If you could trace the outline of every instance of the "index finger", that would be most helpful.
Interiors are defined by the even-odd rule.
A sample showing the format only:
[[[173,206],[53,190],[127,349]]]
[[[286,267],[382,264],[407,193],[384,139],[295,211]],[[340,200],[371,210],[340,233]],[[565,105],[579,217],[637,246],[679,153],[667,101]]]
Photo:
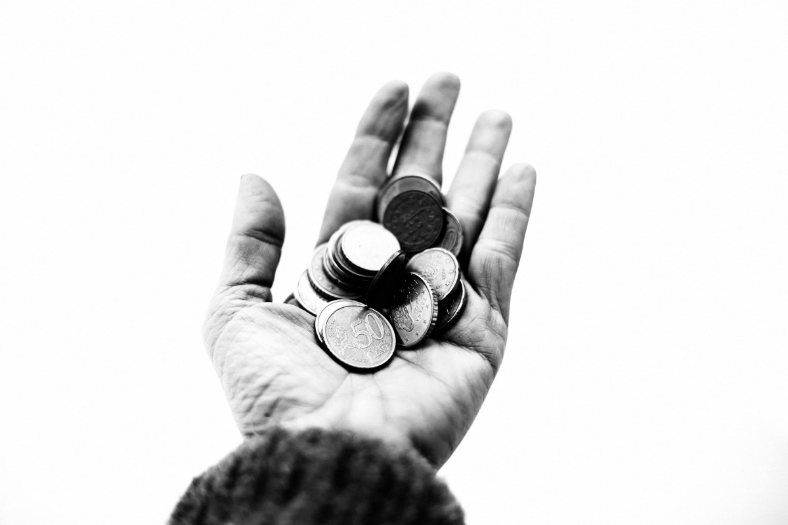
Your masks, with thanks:
[[[400,81],[391,81],[382,87],[373,98],[361,119],[355,136],[329,196],[319,237],[318,244],[325,242],[342,224],[352,220],[373,218],[374,206],[377,191],[386,178],[389,159],[393,148],[402,132],[408,109],[408,85]]]

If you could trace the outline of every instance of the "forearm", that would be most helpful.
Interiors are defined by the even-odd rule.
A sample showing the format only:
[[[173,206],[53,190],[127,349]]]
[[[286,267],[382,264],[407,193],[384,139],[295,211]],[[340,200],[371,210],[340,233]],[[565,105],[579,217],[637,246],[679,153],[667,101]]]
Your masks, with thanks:
[[[463,524],[463,512],[444,483],[436,478],[434,469],[413,451],[395,448],[382,442],[354,434],[313,429],[299,433],[273,428],[247,440],[241,446],[219,463],[194,480],[174,510],[170,523],[174,525],[190,525],[325,524]]]

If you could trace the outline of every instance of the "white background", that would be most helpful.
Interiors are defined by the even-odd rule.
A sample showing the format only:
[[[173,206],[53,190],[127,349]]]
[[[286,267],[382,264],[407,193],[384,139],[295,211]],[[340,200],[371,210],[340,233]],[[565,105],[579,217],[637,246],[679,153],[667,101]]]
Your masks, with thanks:
[[[628,1],[342,2],[41,2],[4,0],[0,7],[0,341],[0,524],[161,524],[190,480],[240,442],[200,340],[200,323],[217,276],[240,173],[257,172],[276,186],[287,212],[287,239],[274,295],[280,300],[290,292],[312,249],[328,190],[366,103],[380,85],[395,77],[409,82],[412,95],[433,71],[454,70],[464,82],[444,161],[449,182],[477,114],[493,106],[511,112],[515,126],[505,164],[528,160],[540,176],[515,295],[509,344],[503,368],[474,427],[442,472],[474,524],[783,524],[788,522],[788,252],[785,247],[788,230],[788,4],[784,1]]]

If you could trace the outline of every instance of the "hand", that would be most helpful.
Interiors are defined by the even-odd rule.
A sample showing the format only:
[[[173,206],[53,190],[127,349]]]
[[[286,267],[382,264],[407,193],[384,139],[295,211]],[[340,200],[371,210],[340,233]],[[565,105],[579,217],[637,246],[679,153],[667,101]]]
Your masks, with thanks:
[[[352,373],[333,361],[315,341],[314,316],[292,305],[271,303],[271,290],[285,234],[284,212],[271,185],[253,174],[242,177],[222,278],[204,326],[205,342],[240,430],[247,435],[273,424],[295,429],[311,427],[346,429],[415,449],[437,466],[442,465],[458,445],[479,410],[503,359],[512,286],[521,254],[535,187],[535,173],[529,165],[514,165],[498,180],[501,162],[511,130],[511,118],[502,111],[486,111],[478,119],[446,202],[462,224],[466,236],[460,259],[467,281],[467,302],[464,312],[449,330],[422,343],[416,350],[397,350],[389,365],[373,373]],[[328,200],[318,242],[325,242],[339,226],[353,219],[373,219],[375,194],[386,179],[391,152],[403,130],[408,110],[408,86],[395,80],[382,87],[366,110]],[[394,173],[416,172],[432,176],[440,184],[447,128],[459,91],[459,79],[446,73],[433,75],[424,86],[410,114],[395,164]]]

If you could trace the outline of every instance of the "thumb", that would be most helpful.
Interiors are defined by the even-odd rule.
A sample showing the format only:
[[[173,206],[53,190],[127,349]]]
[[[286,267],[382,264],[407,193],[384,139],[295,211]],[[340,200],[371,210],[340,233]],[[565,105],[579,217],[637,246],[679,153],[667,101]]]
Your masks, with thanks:
[[[221,287],[232,287],[248,285],[262,287],[264,300],[270,300],[270,290],[279,261],[285,234],[285,218],[280,201],[271,185],[257,175],[243,175],[241,179],[233,221],[227,244],[225,261],[221,281]]]

